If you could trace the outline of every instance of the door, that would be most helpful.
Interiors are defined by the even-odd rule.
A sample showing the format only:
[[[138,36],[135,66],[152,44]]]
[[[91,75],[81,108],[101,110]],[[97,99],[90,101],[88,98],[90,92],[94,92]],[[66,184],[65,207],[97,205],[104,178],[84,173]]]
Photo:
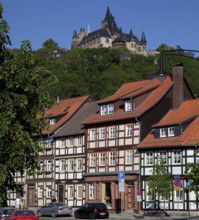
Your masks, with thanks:
[[[134,185],[127,185],[127,209],[131,209],[129,210],[135,209],[135,196],[134,189]]]
[[[58,201],[64,203],[65,203],[64,199],[65,201],[64,195],[65,191],[64,193],[64,185],[58,185]]]
[[[34,188],[30,187],[28,187],[28,191],[27,200],[28,198],[27,204],[29,207],[33,207],[38,205],[36,204],[34,203],[37,203],[37,198],[34,197],[36,197],[36,193]]]

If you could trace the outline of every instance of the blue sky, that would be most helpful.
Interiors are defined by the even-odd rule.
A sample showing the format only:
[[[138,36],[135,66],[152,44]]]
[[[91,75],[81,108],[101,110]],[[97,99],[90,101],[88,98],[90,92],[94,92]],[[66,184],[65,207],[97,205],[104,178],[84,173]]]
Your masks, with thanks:
[[[50,38],[57,42],[60,47],[70,49],[73,35],[75,28],[78,33],[80,28],[87,28],[89,23],[91,31],[101,28],[101,22],[105,16],[108,5],[112,14],[115,18],[117,25],[122,28],[123,32],[128,33],[131,29],[140,40],[143,30],[147,40],[147,50],[155,50],[163,43],[175,47],[179,45],[184,49],[188,49],[199,50],[199,29],[198,20],[199,0],[1,0],[4,10],[3,18],[8,21],[10,28],[10,36],[12,44],[12,48],[20,48],[21,41],[26,40],[30,40],[34,51],[42,47],[43,42]]]

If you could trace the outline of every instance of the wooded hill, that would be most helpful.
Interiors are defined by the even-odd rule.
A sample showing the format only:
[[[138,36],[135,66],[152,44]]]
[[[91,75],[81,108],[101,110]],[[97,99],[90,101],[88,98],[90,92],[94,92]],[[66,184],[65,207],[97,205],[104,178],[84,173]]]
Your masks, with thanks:
[[[126,49],[115,49],[101,48],[99,49],[74,49],[68,53],[64,59],[54,58],[49,55],[44,55],[47,51],[41,49],[35,52],[36,64],[37,68],[46,70],[50,74],[52,79],[50,84],[46,84],[51,97],[55,100],[57,96],[61,99],[85,95],[90,95],[95,101],[111,95],[124,83],[146,79],[148,73],[157,73],[159,70],[159,54],[152,56],[131,55]],[[183,55],[190,55],[190,53],[183,52],[179,53],[173,52],[173,55],[163,55],[163,69],[166,74],[171,73],[172,66],[178,63],[183,63],[185,76],[194,94],[199,95],[199,60],[184,57]],[[158,48],[161,52],[162,45]],[[191,55],[193,57],[192,52]]]

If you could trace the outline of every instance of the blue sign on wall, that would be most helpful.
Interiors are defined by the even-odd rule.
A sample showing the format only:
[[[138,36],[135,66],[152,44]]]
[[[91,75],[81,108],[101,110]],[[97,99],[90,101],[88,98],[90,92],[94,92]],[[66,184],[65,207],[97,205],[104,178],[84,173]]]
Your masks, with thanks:
[[[119,171],[118,174],[118,178],[119,182],[120,180],[124,180],[125,178],[125,176],[124,171]]]

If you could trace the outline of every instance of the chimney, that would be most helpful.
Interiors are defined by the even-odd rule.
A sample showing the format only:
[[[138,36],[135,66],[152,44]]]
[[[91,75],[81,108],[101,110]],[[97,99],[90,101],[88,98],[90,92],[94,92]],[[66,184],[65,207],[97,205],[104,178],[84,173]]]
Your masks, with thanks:
[[[172,79],[174,84],[173,89],[173,108],[174,110],[179,108],[182,103],[183,103],[184,99],[184,92],[183,85],[184,87],[183,72],[183,68],[182,64],[179,64],[175,66],[172,69]]]

